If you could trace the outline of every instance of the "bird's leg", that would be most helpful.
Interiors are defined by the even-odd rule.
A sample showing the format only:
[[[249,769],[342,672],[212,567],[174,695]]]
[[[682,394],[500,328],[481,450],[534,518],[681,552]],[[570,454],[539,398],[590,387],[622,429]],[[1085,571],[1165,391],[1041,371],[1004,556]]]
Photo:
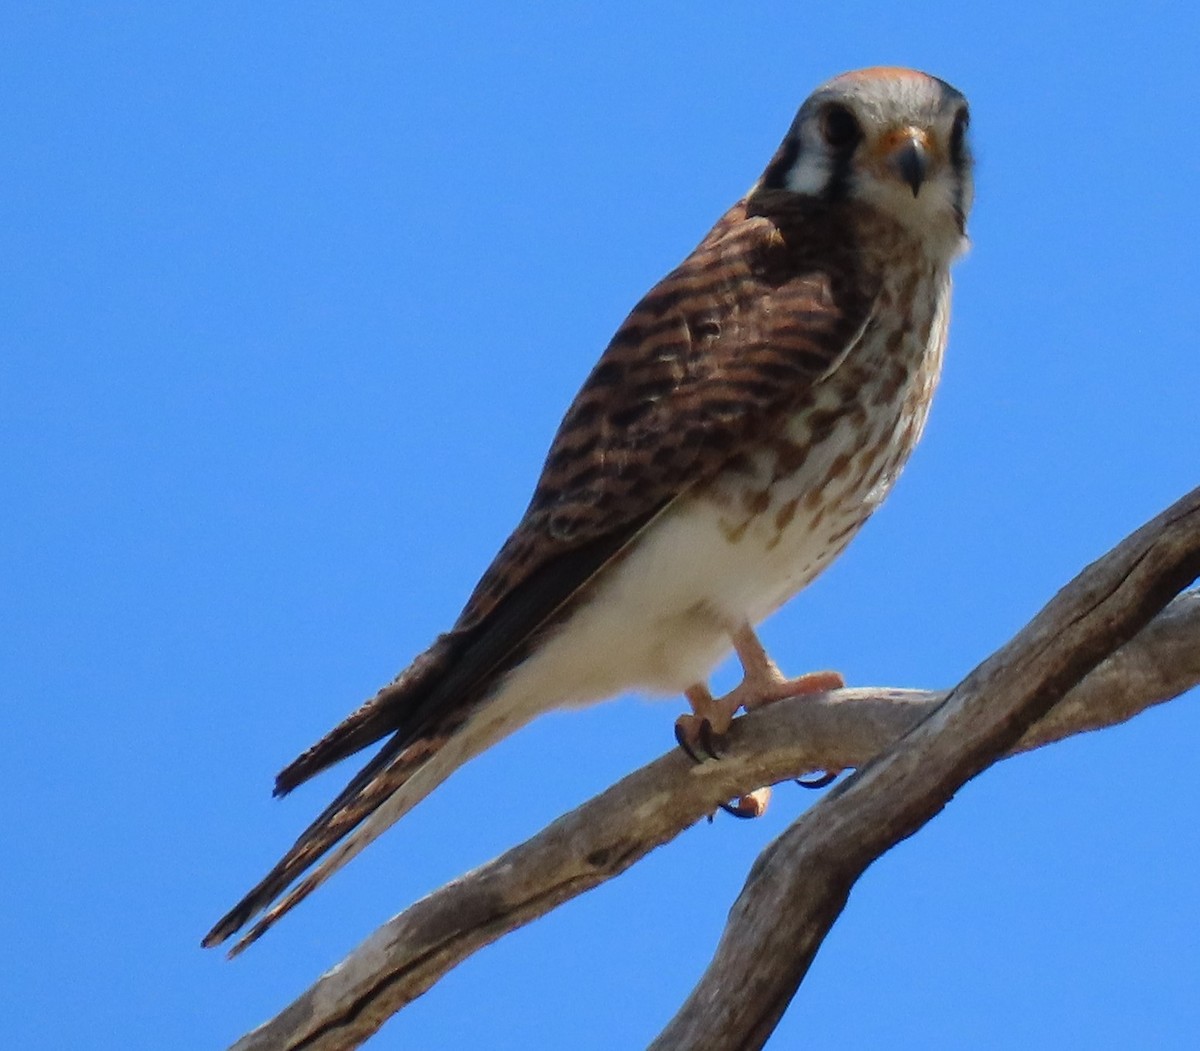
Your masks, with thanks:
[[[730,635],[743,669],[743,678],[739,685],[719,699],[715,699],[705,684],[695,684],[684,691],[693,714],[681,716],[676,722],[676,735],[682,748],[695,758],[702,752],[713,758],[719,758],[714,743],[727,732],[738,709],[744,707],[747,711],[790,697],[841,688],[846,684],[840,673],[833,671],[818,671],[794,678],[786,678],[768,655],[753,629],[745,622]]]
[[[732,636],[734,647],[743,665],[745,677],[739,689],[749,682],[754,682],[754,691],[744,699],[743,704],[747,711],[787,698],[843,688],[846,682],[840,673],[830,670],[813,672],[790,679],[784,676],[768,655],[752,626],[746,622]],[[827,770],[813,780],[795,779],[799,786],[815,790],[826,787],[838,777],[842,770]]]
[[[833,671],[819,671],[788,679],[770,658],[751,625],[743,622],[730,636],[743,668],[743,681],[720,699],[715,699],[705,684],[696,684],[683,691],[693,711],[678,718],[675,730],[676,738],[681,748],[696,762],[703,762],[705,757],[719,758],[718,740],[727,732],[738,709],[744,707],[747,711],[787,698],[842,688],[846,684],[840,673]],[[758,817],[765,811],[771,791],[767,788],[761,788],[731,804],[722,804],[723,810],[740,817]],[[820,788],[828,784],[841,772],[828,771],[814,782],[797,781],[804,787]]]
[[[748,711],[786,698],[844,688],[845,680],[837,671],[819,671],[792,678],[786,678],[768,655],[752,626],[745,622],[732,634],[734,648],[742,664],[744,673],[743,681],[729,696],[740,694],[739,701]]]

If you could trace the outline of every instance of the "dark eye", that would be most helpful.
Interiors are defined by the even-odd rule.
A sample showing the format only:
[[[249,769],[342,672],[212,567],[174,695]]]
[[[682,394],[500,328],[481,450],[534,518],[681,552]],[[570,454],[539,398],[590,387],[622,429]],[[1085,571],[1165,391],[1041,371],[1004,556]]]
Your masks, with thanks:
[[[846,150],[854,146],[862,136],[862,131],[855,117],[846,107],[835,104],[826,108],[823,114],[821,123],[822,133],[828,145],[837,151]]]
[[[957,167],[961,165],[964,154],[965,136],[969,123],[969,112],[964,106],[957,113],[952,128],[949,142],[950,156],[952,163]]]

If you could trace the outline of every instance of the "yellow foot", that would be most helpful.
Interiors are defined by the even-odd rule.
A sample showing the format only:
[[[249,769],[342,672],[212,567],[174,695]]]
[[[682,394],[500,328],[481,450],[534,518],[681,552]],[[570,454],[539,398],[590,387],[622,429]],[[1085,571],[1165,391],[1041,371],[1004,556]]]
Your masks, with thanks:
[[[846,684],[842,675],[834,670],[813,672],[790,679],[783,678],[757,683],[753,691],[749,691],[743,702],[747,711],[789,698],[820,693],[844,688]]]
[[[749,711],[784,699],[844,688],[845,680],[837,671],[819,671],[787,679],[769,657],[750,624],[744,624],[730,635],[743,669],[743,681],[721,699],[714,699],[706,685],[696,684],[684,691],[693,712],[678,717],[675,726],[675,735],[680,748],[696,763],[721,757],[721,739],[728,730],[739,707]],[[736,817],[757,817],[764,813],[770,796],[770,788],[761,788],[721,807]],[[810,781],[796,779],[805,788],[820,789],[830,784],[840,775],[840,771],[829,771]]]
[[[742,694],[741,700],[747,710],[788,698],[843,688],[846,680],[837,671],[817,671],[793,678],[786,678],[767,654],[752,627],[745,623],[731,636],[735,651],[743,667],[743,681],[732,693]]]

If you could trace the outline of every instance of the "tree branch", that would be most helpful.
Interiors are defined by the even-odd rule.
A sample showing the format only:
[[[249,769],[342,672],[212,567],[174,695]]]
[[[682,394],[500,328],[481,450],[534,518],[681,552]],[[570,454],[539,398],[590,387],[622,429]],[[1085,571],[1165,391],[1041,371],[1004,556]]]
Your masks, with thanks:
[[[713,960],[692,994],[653,1046],[658,1049],[762,1046],[789,1002],[857,878],[874,859],[933,817],[963,783],[1003,756],[1125,720],[1200,683],[1200,590],[1165,603],[1200,573],[1200,494],[1198,488],[1079,575],[1026,628],[949,693],[859,688],[779,703],[734,721],[724,760],[695,766],[677,751],[661,757],[498,858],[437,890],[387,923],[280,1014],[236,1043],[235,1051],[356,1048],[394,1014],[477,949],[619,873],[711,812],[716,803],[769,784],[826,768],[862,768],[802,816],[759,857],[736,904]]]
[[[963,784],[1013,748],[1031,726],[1110,653],[1134,637],[1175,594],[1200,574],[1200,490],[1196,490],[1138,531],[1066,586],[1014,639],[972,672],[932,714],[805,814],[760,855],[731,913],[714,958],[692,994],[652,1046],[659,1050],[703,1047],[760,1048],[773,1030],[846,901],[852,885],[871,862],[933,818]],[[722,988],[744,991],[740,996],[720,996]]]

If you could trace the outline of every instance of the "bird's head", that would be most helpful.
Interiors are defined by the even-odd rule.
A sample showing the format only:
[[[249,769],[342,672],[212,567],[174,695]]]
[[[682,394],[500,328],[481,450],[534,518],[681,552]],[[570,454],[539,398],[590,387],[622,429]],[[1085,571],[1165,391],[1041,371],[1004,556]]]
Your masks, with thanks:
[[[785,140],[760,181],[760,188],[786,190],[831,201],[858,200],[871,205],[927,238],[931,238],[956,251],[965,241],[965,222],[973,198],[972,161],[967,141],[968,109],[964,96],[944,81],[917,71],[902,68],[882,67],[846,73],[823,84],[803,104]]]

